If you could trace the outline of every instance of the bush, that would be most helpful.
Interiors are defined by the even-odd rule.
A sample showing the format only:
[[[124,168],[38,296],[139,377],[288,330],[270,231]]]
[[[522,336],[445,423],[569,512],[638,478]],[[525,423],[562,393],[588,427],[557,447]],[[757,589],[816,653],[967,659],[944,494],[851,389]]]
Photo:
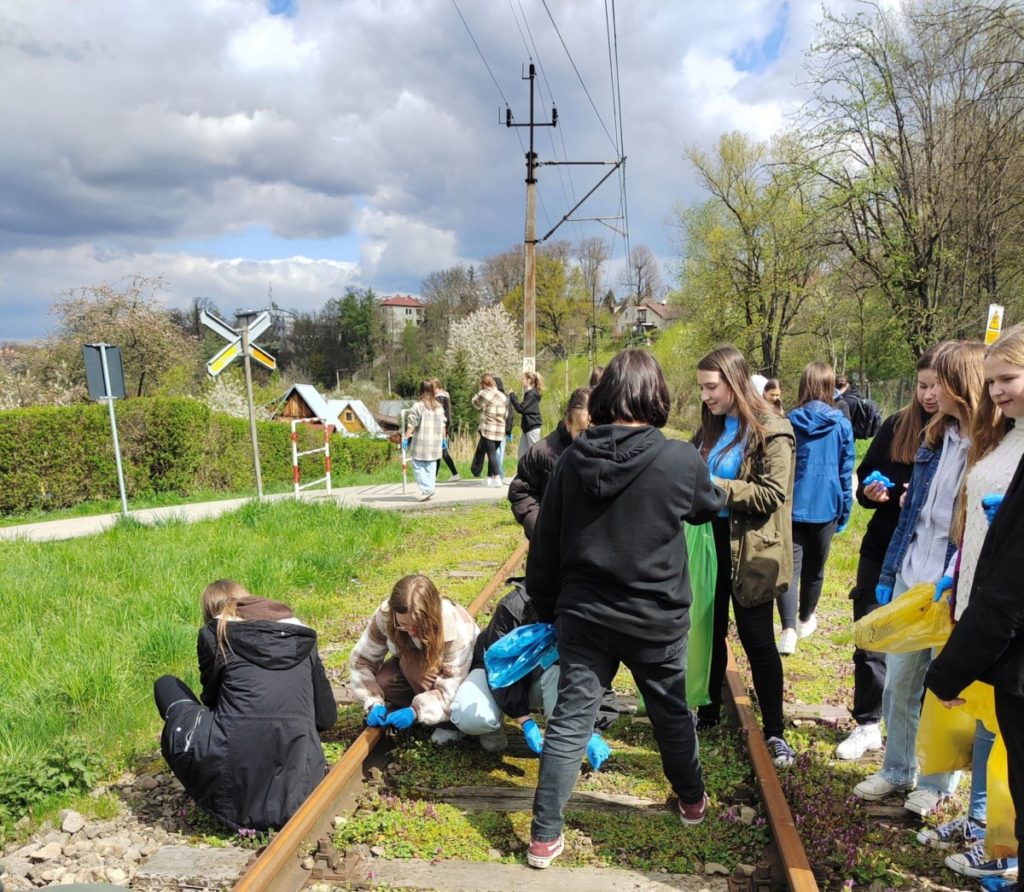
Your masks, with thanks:
[[[126,489],[128,497],[168,492],[187,494],[202,490],[239,491],[254,486],[248,421],[211,412],[205,405],[190,399],[157,397],[126,400],[115,405]],[[88,500],[116,498],[118,492],[116,470],[107,406],[99,404],[35,408],[0,411],[0,514],[66,508]],[[372,473],[389,463],[392,447],[386,440],[333,436],[330,442],[334,472]],[[292,482],[290,426],[279,422],[257,422],[263,480],[269,485]],[[315,455],[299,460],[304,481],[323,476],[323,456]],[[313,449],[323,442],[320,430],[303,425],[299,429],[299,450]]]

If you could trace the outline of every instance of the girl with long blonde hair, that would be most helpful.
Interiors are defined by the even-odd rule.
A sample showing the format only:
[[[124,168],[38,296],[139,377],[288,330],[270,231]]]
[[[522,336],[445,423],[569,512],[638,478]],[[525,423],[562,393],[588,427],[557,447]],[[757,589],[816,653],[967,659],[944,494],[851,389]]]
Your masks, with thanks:
[[[437,727],[431,739],[436,743],[445,743],[460,736],[449,724],[451,703],[458,688],[470,669],[478,627],[465,609],[440,594],[430,578],[421,574],[411,574],[397,581],[388,597],[375,612],[352,652],[349,662],[353,693],[362,700],[368,726],[404,729],[417,722]]]
[[[521,415],[522,435],[520,439],[518,450],[518,459],[522,458],[532,445],[539,442],[542,422],[540,404],[544,388],[543,380],[538,372],[527,371],[522,374],[523,396],[521,402],[513,391],[507,395],[512,407]]]

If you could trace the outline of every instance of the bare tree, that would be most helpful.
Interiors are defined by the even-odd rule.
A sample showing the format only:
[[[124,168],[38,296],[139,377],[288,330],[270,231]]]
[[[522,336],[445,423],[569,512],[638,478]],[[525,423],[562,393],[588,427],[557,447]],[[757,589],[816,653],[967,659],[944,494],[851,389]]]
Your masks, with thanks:
[[[525,261],[523,244],[519,244],[508,251],[486,258],[482,263],[480,277],[483,303],[490,305],[500,303],[517,288],[522,289],[525,275]]]
[[[659,299],[665,290],[658,261],[650,249],[643,245],[637,245],[631,249],[626,266],[621,275],[619,282],[626,295],[632,295],[642,300]]]

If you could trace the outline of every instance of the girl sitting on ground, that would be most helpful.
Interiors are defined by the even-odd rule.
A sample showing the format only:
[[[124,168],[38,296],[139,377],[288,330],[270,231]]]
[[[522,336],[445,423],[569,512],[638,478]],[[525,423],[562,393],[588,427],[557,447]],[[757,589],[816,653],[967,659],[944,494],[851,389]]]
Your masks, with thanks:
[[[426,575],[414,574],[403,577],[396,583],[389,597],[375,612],[352,652],[349,660],[353,693],[362,700],[368,726],[404,729],[416,723],[437,727],[431,739],[440,745],[460,736],[450,724],[451,703],[460,685],[469,672],[479,628],[464,608],[441,596],[432,581]]]
[[[197,649],[202,687],[201,701],[182,680],[170,675],[159,678],[154,685],[155,704],[165,722],[160,748],[173,772],[197,804],[234,829],[268,830],[282,827],[322,779],[327,767],[318,732],[328,730],[338,718],[335,701],[316,647],[316,632],[296,619],[289,607],[279,602],[255,597],[233,580],[218,580],[205,588],[202,598],[204,625],[200,630]]]

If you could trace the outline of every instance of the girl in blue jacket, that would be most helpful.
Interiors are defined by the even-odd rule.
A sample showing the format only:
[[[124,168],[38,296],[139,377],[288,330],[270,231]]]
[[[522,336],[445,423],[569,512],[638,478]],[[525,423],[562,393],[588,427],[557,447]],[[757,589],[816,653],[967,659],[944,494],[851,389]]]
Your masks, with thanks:
[[[800,378],[797,406],[787,414],[796,438],[796,465],[793,510],[793,578],[789,587],[779,598],[782,631],[778,647],[781,654],[788,655],[795,651],[797,640],[808,636],[817,629],[816,609],[822,590],[824,571],[834,533],[845,530],[852,507],[852,475],[855,459],[854,439],[851,424],[830,402],[835,386],[835,374],[830,364],[815,361],[807,364]]]

